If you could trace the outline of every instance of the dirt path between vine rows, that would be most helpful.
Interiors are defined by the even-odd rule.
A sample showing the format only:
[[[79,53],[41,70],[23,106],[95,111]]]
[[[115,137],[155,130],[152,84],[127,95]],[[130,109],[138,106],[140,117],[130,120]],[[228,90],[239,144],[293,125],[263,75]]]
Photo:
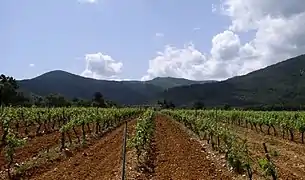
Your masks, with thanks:
[[[223,168],[220,169],[216,167],[215,163],[207,158],[208,154],[202,147],[199,142],[191,138],[177,123],[172,120],[167,119],[165,116],[157,116],[156,121],[155,139],[156,145],[156,150],[155,171],[153,174],[151,179],[155,180],[168,179],[179,180],[183,180],[187,179],[190,180],[194,179],[198,180],[202,179],[207,180],[216,180],[232,179],[232,175],[227,169]]]
[[[64,161],[60,163],[53,169],[44,173],[38,177],[33,178],[36,180],[73,180],[88,180],[90,179],[95,180],[99,179],[101,180],[105,180],[120,179],[121,173],[122,155],[123,133],[124,129],[124,125],[120,126],[108,134],[99,141],[83,151],[78,153],[74,155],[68,160]],[[128,122],[128,134],[134,131],[136,123],[136,119]]]

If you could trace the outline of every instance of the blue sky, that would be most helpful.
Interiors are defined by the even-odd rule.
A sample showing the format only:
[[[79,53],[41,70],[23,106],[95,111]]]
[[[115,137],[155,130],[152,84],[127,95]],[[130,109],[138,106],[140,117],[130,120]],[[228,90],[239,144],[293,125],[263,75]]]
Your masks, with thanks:
[[[75,0],[2,0],[0,4],[0,59],[1,63],[0,72],[14,77],[18,79],[31,78],[51,70],[62,69],[73,73],[101,79],[139,79],[148,74],[149,78],[157,76],[179,76],[191,79],[203,79],[218,78],[216,69],[211,69],[217,65],[217,69],[236,63],[236,59],[228,64],[221,64],[215,57],[223,57],[211,53],[213,48],[216,54],[220,52],[234,55],[236,50],[240,53],[242,48],[249,42],[253,47],[255,35],[260,29],[247,29],[251,32],[246,33],[236,30],[229,29],[234,19],[239,19],[234,14],[224,15],[220,13],[212,12],[212,3],[220,4],[214,0],[194,0],[188,1],[166,0],[132,0],[128,1],[114,0],[100,0],[95,3]],[[163,61],[166,51],[171,51],[167,57],[168,62],[174,62],[176,56],[183,57],[187,59],[196,52],[200,54],[200,62],[195,66],[188,64],[181,66],[172,63],[168,63],[157,70],[158,64],[153,67],[155,62]],[[107,64],[100,65],[104,62],[104,54],[110,57],[113,61],[122,63],[119,74],[110,68],[111,73],[104,73],[107,69]],[[87,55],[99,53],[103,53],[103,57],[94,63]],[[226,69],[221,79],[238,74]],[[211,44],[217,34],[223,34],[224,38],[217,38],[224,42]],[[200,67],[200,71],[206,71],[206,73],[191,73],[186,69],[190,67],[195,71]],[[155,61],[160,50],[163,54],[160,61]],[[199,62],[197,55],[195,59],[190,57],[190,62],[194,63]],[[231,48],[232,42],[236,43],[240,46]],[[179,53],[172,53],[174,48],[178,49]],[[90,65],[89,76],[85,71]],[[173,71],[171,67],[176,67],[177,71]],[[258,66],[269,65],[259,63]],[[192,46],[186,45],[192,41]],[[150,73],[146,72],[150,69]]]

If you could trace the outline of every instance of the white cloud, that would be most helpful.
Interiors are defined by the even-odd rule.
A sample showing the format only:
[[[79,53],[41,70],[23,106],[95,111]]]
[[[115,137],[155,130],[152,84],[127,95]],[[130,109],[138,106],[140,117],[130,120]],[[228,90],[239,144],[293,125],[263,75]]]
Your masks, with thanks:
[[[78,0],[79,3],[85,3],[94,4],[98,3],[98,0]]]
[[[29,64],[29,67],[35,67],[35,64]]]
[[[138,81],[138,79],[134,79],[124,78],[112,78],[110,79],[106,79],[108,80],[121,82],[122,81]]]
[[[240,45],[241,45],[239,37],[231,31],[226,30],[226,31],[215,36],[212,40],[212,44],[211,55],[215,58],[221,60],[230,60],[238,56]]]
[[[291,57],[305,53],[305,5],[304,0],[244,0],[223,0],[223,4],[211,6],[214,12],[219,6],[220,12],[231,19],[231,25],[227,30],[214,36],[212,40],[212,48],[208,54],[199,51],[193,46],[187,46],[181,49],[169,46],[165,48],[164,53],[160,54],[149,62],[149,68],[146,75],[141,79],[147,79],[159,76],[170,76],[201,80],[206,79],[225,79],[236,75],[240,75],[281,61]],[[254,38],[248,42],[242,44],[239,35],[240,32],[246,32],[251,30],[255,32]]]
[[[196,27],[192,29],[194,30],[192,31],[198,31],[202,28]]]
[[[239,72],[246,68],[244,63],[239,62],[240,57],[249,58],[253,50],[247,46],[242,50],[239,49],[240,43],[239,37],[231,31],[226,31],[223,33],[219,34],[214,37],[212,41],[213,47],[210,54],[205,54],[201,52],[192,44],[187,45],[182,48],[178,48],[170,46],[166,46],[164,52],[159,52],[157,57],[149,61],[149,68],[146,75],[141,80],[148,80],[157,77],[177,77],[190,79],[195,80],[212,79],[217,80],[221,80],[231,76],[239,75],[238,71]]]
[[[212,12],[216,12],[217,10],[217,6],[214,4],[212,4]]]
[[[224,14],[229,16],[232,20],[232,24],[231,29],[239,31],[244,30],[255,29],[259,28],[261,22],[267,18],[276,19],[281,18],[279,19],[284,19],[291,18],[304,12],[305,8],[305,4],[303,0],[289,0],[291,1],[283,0],[267,0],[269,1],[263,0],[224,0],[223,6],[222,10]]]
[[[157,57],[149,61],[149,68],[147,74],[140,80],[148,80],[157,77],[168,77],[166,76],[175,77],[181,77],[191,79],[198,79],[198,77],[207,76],[213,76],[215,70],[216,72],[218,67],[217,65],[218,61],[208,61],[205,55],[195,48],[193,44],[189,44],[182,48],[178,48],[170,46],[166,46],[163,52],[159,52]]]
[[[164,37],[164,34],[162,33],[156,33],[155,36],[158,37]]]
[[[223,12],[231,18],[232,22],[230,29],[236,32],[252,30],[256,31],[255,38],[247,44],[239,48],[244,49],[246,45],[254,51],[260,57],[255,60],[260,62],[262,67],[278,62],[287,58],[295,56],[305,52],[305,30],[304,32],[305,24],[305,5],[304,0],[293,0],[289,1],[283,0],[225,0]]]
[[[81,75],[87,77],[98,79],[116,79],[118,74],[120,74],[122,70],[123,64],[122,62],[119,62],[113,59],[111,56],[103,54],[99,52],[95,54],[86,54],[85,56],[86,64],[86,68]]]

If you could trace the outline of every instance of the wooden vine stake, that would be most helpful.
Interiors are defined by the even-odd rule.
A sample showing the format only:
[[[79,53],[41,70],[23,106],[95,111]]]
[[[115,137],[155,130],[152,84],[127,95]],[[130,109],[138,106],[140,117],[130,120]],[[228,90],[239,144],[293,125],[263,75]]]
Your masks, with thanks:
[[[265,151],[265,155],[269,163],[273,165],[274,166],[273,162],[272,162],[267,148],[266,143],[263,143],[264,151]],[[275,172],[271,173],[271,175],[273,180],[277,180],[277,177]]]

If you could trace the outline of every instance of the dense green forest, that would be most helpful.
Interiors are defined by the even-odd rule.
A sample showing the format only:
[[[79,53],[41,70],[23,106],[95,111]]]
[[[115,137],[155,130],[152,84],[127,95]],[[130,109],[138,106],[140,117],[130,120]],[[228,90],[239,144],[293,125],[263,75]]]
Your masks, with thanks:
[[[224,81],[214,83],[176,87],[170,89],[165,92],[162,97],[173,102],[179,106],[182,105],[189,105],[199,100],[204,102],[206,106],[223,106],[227,104],[234,107],[260,107],[265,106],[284,107],[282,106],[296,108],[304,104],[305,104],[305,74],[302,73],[305,69],[305,54],[270,66],[250,73],[243,76],[234,77]]]

